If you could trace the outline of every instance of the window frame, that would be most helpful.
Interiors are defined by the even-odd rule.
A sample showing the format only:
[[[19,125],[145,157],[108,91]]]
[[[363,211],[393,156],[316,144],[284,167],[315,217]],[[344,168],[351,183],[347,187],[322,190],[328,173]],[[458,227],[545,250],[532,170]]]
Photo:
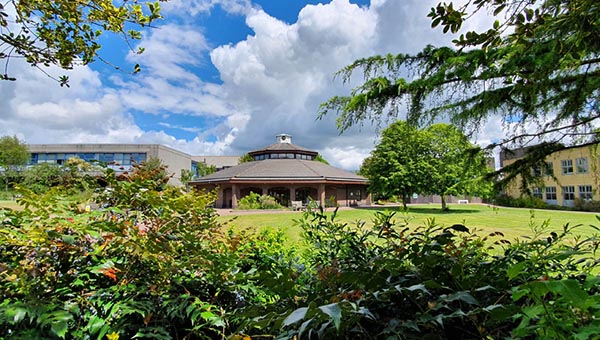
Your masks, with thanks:
[[[557,200],[557,190],[555,186],[550,186],[552,187],[546,187],[545,190],[545,194],[546,200],[555,201]]]
[[[578,188],[579,198],[585,201],[589,201],[593,200],[593,189],[592,185],[579,185]],[[588,190],[582,190],[582,188],[586,189],[590,189]]]
[[[581,174],[585,174],[589,172],[589,165],[588,158],[586,157],[579,157],[581,158],[576,158],[576,164],[575,169],[576,167],[576,173]]]
[[[574,201],[575,199],[575,186],[563,186],[562,189],[563,197],[563,201]]]
[[[568,160],[563,160],[561,161],[562,173],[564,175],[572,175],[574,172],[573,160],[571,159],[566,159]]]

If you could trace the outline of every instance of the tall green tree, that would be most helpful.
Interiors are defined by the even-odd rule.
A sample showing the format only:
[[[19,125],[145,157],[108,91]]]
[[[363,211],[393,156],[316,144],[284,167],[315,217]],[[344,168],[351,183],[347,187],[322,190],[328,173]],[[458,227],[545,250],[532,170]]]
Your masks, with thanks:
[[[384,198],[395,196],[401,197],[405,207],[413,193],[420,193],[428,181],[428,176],[430,165],[421,156],[425,153],[426,143],[422,134],[414,127],[403,121],[397,121],[382,131],[381,141],[364,161],[360,169],[359,173],[369,179],[369,191]]]
[[[452,2],[439,4],[429,12],[433,27],[441,26],[444,33],[452,34],[455,38],[449,46],[436,47],[428,46],[415,55],[401,54],[370,57],[358,60],[341,70],[338,75],[347,83],[357,72],[367,79],[351,91],[349,95],[334,97],[321,105],[320,116],[337,111],[339,129],[344,130],[365,120],[384,121],[388,118],[394,119],[406,109],[408,121],[416,125],[426,125],[448,116],[453,124],[466,131],[476,131],[487,120],[499,115],[505,125],[514,127],[507,130],[505,138],[493,145],[509,145],[514,142],[529,142],[543,136],[548,142],[589,133],[593,134],[591,127],[600,118],[600,7],[597,0],[470,0],[459,6]],[[480,14],[488,14],[498,18],[487,29],[459,34],[459,30]]]
[[[484,153],[470,143],[465,135],[453,126],[446,124],[436,124],[426,129],[420,130],[404,121],[398,121],[383,130],[381,141],[363,163],[360,173],[368,178],[370,182],[370,191],[385,197],[395,195],[401,197],[405,207],[413,193],[441,195],[442,210],[447,210],[446,195],[452,195],[473,194],[484,195],[491,189],[491,184],[483,178],[487,171]]]
[[[20,141],[16,136],[4,136],[0,138],[0,170],[2,170],[2,175],[5,186],[5,190],[8,190],[9,183],[12,177],[14,179],[17,175],[19,170],[28,163],[30,156],[27,146],[24,142]]]
[[[98,58],[98,51],[101,46],[99,42],[103,32],[111,32],[123,37],[131,47],[131,40],[140,39],[141,35],[137,28],[151,25],[153,21],[161,17],[159,1],[132,1],[92,0],[77,1],[67,0],[11,0],[0,3],[0,61],[4,64],[2,68],[7,71],[11,58],[24,58],[29,64],[42,70],[43,66],[56,65],[66,70],[80,64],[87,64]],[[0,74],[0,80],[15,80],[16,76],[6,73]],[[68,85],[68,78],[64,76],[57,79],[61,85]],[[134,72],[139,71],[139,66],[135,65]],[[141,53],[144,49],[139,49],[133,52]]]
[[[432,125],[421,132],[426,143],[426,149],[423,155],[424,161],[428,166],[429,173],[427,175],[429,181],[422,191],[424,193],[441,195],[442,211],[447,209],[445,197],[449,195],[460,195],[464,194],[486,196],[491,192],[491,182],[484,178],[489,171],[484,152],[479,148],[471,144],[464,134],[452,125],[439,123]]]

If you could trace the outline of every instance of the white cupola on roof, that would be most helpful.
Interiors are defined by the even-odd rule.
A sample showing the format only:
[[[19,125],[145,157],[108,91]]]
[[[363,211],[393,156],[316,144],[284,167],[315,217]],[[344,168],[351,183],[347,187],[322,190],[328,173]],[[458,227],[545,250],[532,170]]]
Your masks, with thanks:
[[[288,134],[279,134],[275,136],[277,137],[276,138],[278,143],[286,143],[291,144],[291,142],[292,136]]]

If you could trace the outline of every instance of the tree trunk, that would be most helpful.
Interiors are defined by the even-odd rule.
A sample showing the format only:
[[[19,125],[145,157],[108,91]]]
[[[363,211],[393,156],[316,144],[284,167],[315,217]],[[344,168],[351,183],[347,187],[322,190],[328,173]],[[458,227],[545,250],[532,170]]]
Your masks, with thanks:
[[[404,210],[408,209],[407,208],[407,201],[408,195],[404,194],[402,200]]]
[[[445,197],[444,195],[440,195],[441,197],[442,211],[444,211],[448,210],[446,202]]]

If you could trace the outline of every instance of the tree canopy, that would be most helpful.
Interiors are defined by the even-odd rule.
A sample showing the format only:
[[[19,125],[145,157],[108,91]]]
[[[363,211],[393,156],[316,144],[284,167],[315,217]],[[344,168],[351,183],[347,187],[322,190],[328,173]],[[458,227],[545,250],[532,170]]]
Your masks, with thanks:
[[[457,8],[452,2],[439,4],[429,12],[433,27],[441,26],[444,33],[453,33],[455,37],[450,46],[428,46],[415,55],[402,54],[370,57],[358,60],[337,73],[346,82],[350,82],[357,73],[365,76],[365,81],[354,88],[348,96],[336,96],[321,105],[320,117],[332,111],[338,113],[338,127],[342,131],[365,120],[381,121],[396,118],[405,107],[408,121],[414,124],[428,124],[442,118],[449,118],[452,123],[466,131],[476,131],[487,120],[499,114],[507,131],[505,138],[490,146],[505,145],[515,142],[526,143],[541,137],[554,141],[593,133],[592,127],[600,116],[600,8],[596,0],[472,0]],[[497,18],[486,31],[471,31],[457,35],[464,23],[485,12]]]
[[[248,162],[254,161],[254,158],[249,154],[247,153],[245,154],[239,158],[238,163],[239,164],[245,163]]]
[[[11,178],[15,177],[19,168],[26,165],[30,157],[30,156],[26,143],[21,141],[15,136],[2,136],[0,139],[0,166],[5,184],[5,190],[8,190],[8,184]]]
[[[115,3],[111,0],[89,0],[83,1],[61,0],[56,1],[40,0],[10,0],[0,4],[0,60],[4,65],[4,72],[0,74],[0,80],[17,80],[8,70],[10,60],[14,58],[23,58],[31,65],[39,68],[43,71],[42,66],[56,65],[64,69],[69,69],[78,64],[88,64],[99,57],[98,52],[101,46],[99,40],[103,32],[112,32],[126,40],[132,50],[131,40],[140,39],[142,34],[134,28],[149,26],[152,22],[161,17],[159,1],[124,1]],[[61,85],[68,85],[68,78],[63,76],[58,79]],[[139,66],[135,65],[134,72],[139,71]],[[136,52],[140,53],[144,50],[139,48]]]
[[[483,151],[472,145],[464,134],[450,124],[435,124],[425,129],[420,130],[404,121],[397,121],[383,131],[381,141],[363,163],[360,172],[370,180],[370,191],[386,197],[393,195],[402,197],[405,206],[413,193],[424,194],[434,194],[442,196],[442,209],[446,209],[445,195],[475,194],[484,195],[491,187],[484,177],[488,170]]]

